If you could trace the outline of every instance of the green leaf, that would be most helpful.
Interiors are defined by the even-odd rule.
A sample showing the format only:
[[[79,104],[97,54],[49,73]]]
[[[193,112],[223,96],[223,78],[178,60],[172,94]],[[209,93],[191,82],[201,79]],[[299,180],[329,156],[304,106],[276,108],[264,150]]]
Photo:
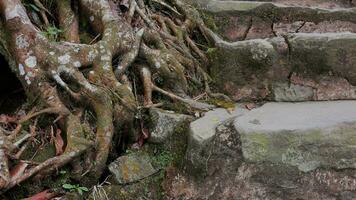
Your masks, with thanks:
[[[81,195],[83,195],[83,191],[78,188],[77,189],[78,193]]]
[[[211,54],[216,52],[217,48],[207,48],[209,49],[205,52],[208,54]]]
[[[33,4],[29,4],[29,7],[35,11],[39,12],[40,10],[37,6]]]
[[[76,188],[77,187],[71,184],[63,184],[62,186],[64,189],[71,190]]]

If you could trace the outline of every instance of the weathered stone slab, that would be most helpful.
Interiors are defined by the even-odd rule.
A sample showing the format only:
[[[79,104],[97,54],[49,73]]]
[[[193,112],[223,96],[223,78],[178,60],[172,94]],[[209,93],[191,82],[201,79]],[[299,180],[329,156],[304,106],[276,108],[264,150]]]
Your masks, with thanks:
[[[270,2],[254,1],[229,1],[207,0],[200,5],[205,21],[208,26],[225,40],[233,43],[219,42],[215,51],[209,51],[209,55],[212,61],[211,74],[217,86],[236,101],[253,100],[282,101],[342,100],[356,99],[356,75],[355,71],[356,61],[355,57],[356,9],[351,5],[355,4],[349,1],[334,1],[304,0],[300,1],[288,0],[278,0]],[[326,2],[340,6],[331,6],[332,9],[326,9],[320,5]],[[301,80],[297,83],[290,79],[294,72]],[[336,81],[332,89],[327,86]]]
[[[327,9],[345,8],[354,7],[355,5],[355,1],[353,0],[268,0],[270,1],[262,0],[251,0],[248,2],[243,2],[246,4],[250,3],[254,4],[264,2],[264,3],[269,2],[275,3],[287,6],[294,6],[313,7],[317,7]],[[242,1],[234,0],[187,0],[185,1],[190,1],[197,4],[202,6],[210,4],[219,4],[217,3],[228,5],[234,4],[236,2],[240,3]]]
[[[152,121],[153,126],[152,128],[151,135],[148,141],[154,143],[163,143],[174,133],[175,129],[181,125],[182,123],[193,120],[191,116],[174,113],[173,111],[171,112],[156,108],[152,108],[151,110],[150,108],[150,117]]]
[[[177,181],[171,185],[182,184],[179,190],[189,191],[196,199],[272,199],[313,199],[317,200],[332,199],[355,199],[356,181],[355,177],[356,165],[356,101],[338,101],[324,102],[284,103],[269,103],[250,111],[243,111],[234,118],[226,117],[212,119],[218,111],[208,112],[206,116],[196,121],[191,124],[191,138],[187,154],[188,159],[185,163],[186,175],[196,179],[186,179],[179,174],[173,180]],[[175,190],[173,186],[173,195],[180,191],[176,197],[186,194],[186,192]],[[213,121],[209,128],[205,128],[209,123]]]
[[[356,101],[336,101],[332,102],[316,102],[294,103],[268,103],[243,115],[235,120],[235,127],[241,138],[243,157],[249,161],[256,162],[265,162],[280,163],[295,166],[300,170],[305,172],[313,170],[319,167],[341,169],[352,168],[356,169]]]
[[[190,171],[194,171],[198,174],[199,173],[208,173],[206,168],[208,160],[212,160],[212,154],[215,152],[220,152],[219,155],[225,151],[225,158],[220,157],[220,159],[228,160],[229,159],[224,148],[229,148],[231,142],[232,143],[238,142],[238,139],[235,138],[236,134],[231,134],[230,126],[225,126],[225,123],[231,121],[235,118],[247,112],[247,109],[241,108],[238,104],[234,111],[230,113],[227,110],[220,108],[214,110],[206,113],[205,116],[195,121],[190,124],[190,133],[188,141],[188,146],[186,156],[187,161],[187,165]],[[236,155],[235,149],[239,147],[232,145],[234,150],[234,155]],[[222,138],[218,138],[217,135],[221,135]]]
[[[267,39],[258,39],[242,41],[231,43],[223,42],[219,43],[217,49],[210,55],[212,60],[211,74],[214,79],[216,84],[236,101],[245,100],[296,101],[341,100],[350,100],[356,98],[355,86],[356,84],[356,59],[355,55],[356,39],[356,34],[352,33],[324,33],[320,34],[310,33],[300,33],[296,34],[290,34],[284,38],[278,37]]]
[[[354,20],[356,13],[354,9],[320,9],[319,3],[318,8],[303,7],[300,3],[295,5],[281,5],[269,2],[231,1],[209,1],[209,3],[200,6],[204,10],[203,15],[207,25],[213,30],[227,40],[232,42],[250,39],[265,38],[270,38],[276,36],[281,36],[290,33],[316,33],[339,32],[356,32],[356,21]]]
[[[139,153],[133,153],[131,154],[119,157],[116,161],[112,162],[108,167],[110,171],[114,176],[115,180],[118,184],[126,184],[138,181],[152,175],[157,172],[157,170],[153,168],[150,158],[148,155]]]
[[[218,125],[229,119],[234,118],[238,116],[240,116],[244,113],[248,111],[238,105],[237,106],[234,111],[233,110],[230,114],[226,109],[220,108],[216,109],[212,111],[208,112],[201,118],[191,123],[190,127],[191,135],[191,140],[192,140],[198,143],[203,143],[208,140],[212,138],[215,134],[215,130]]]

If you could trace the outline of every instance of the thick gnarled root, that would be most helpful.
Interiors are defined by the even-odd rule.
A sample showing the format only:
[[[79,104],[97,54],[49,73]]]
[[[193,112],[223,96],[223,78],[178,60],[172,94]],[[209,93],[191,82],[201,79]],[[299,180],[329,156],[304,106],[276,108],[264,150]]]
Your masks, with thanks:
[[[177,2],[160,3],[174,17],[158,12],[154,12],[142,1],[130,0],[127,12],[119,16],[115,4],[110,1],[81,0],[77,1],[65,0],[56,2],[56,15],[48,17],[48,10],[37,0],[43,20],[35,23],[27,16],[27,12],[20,0],[2,0],[0,4],[0,13],[4,19],[0,26],[0,51],[6,53],[12,69],[22,83],[29,98],[35,100],[43,110],[31,113],[18,121],[21,131],[21,124],[40,116],[50,114],[56,116],[55,124],[59,125],[65,136],[65,149],[56,156],[41,163],[27,163],[21,166],[19,175],[12,176],[8,163],[19,158],[33,136],[28,135],[20,141],[12,139],[14,133],[0,129],[1,133],[0,163],[2,167],[0,173],[0,189],[7,190],[31,177],[42,177],[71,162],[75,171],[98,179],[106,167],[114,136],[123,124],[132,124],[135,115],[141,104],[145,107],[155,106],[152,92],[156,91],[175,101],[180,101],[197,110],[205,111],[214,108],[211,105],[195,101],[189,97],[189,84],[193,81],[202,85],[208,94],[213,94],[208,86],[209,76],[205,71],[208,61],[203,51],[198,47],[190,36],[203,23],[193,18],[189,18]],[[79,13],[84,13],[89,19],[90,26],[97,36],[88,44],[80,44]],[[59,42],[54,42],[43,36],[39,28],[48,27],[53,17],[57,18],[58,25],[61,29]],[[139,74],[143,87],[143,102],[139,102],[137,91],[131,86],[139,83],[131,78],[131,74]],[[92,121],[84,119],[80,113],[88,110],[93,113]],[[91,159],[95,159],[88,168],[78,167],[78,163],[84,162]],[[115,59],[119,60],[116,66],[112,63]],[[126,21],[122,16],[126,14]]]

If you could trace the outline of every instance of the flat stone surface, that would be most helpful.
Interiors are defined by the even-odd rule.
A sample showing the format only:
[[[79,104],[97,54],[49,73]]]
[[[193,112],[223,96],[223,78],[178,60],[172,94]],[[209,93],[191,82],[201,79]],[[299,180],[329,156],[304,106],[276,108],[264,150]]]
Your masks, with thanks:
[[[259,6],[268,4],[277,6],[282,7],[305,7],[329,10],[340,10],[350,8],[350,4],[345,1],[344,3],[340,2],[337,3],[335,2],[323,0],[283,0],[261,1],[249,1],[227,0],[194,0],[193,4],[194,3],[199,5],[202,7],[214,12],[229,11],[244,11],[253,9]],[[189,0],[187,1],[193,1]]]
[[[356,101],[321,101],[319,102],[284,103],[269,103],[249,111],[239,108],[234,115],[229,115],[225,110],[219,109],[209,112],[202,118],[197,120],[191,124],[191,139],[188,144],[183,176],[179,174],[172,178],[172,194],[177,194],[174,199],[191,199],[190,197],[197,199],[289,199],[311,199],[320,200],[331,199],[355,199],[356,183],[355,171],[356,167]],[[181,194],[193,194],[189,197],[184,198]]]
[[[240,117],[234,122],[237,130],[250,133],[257,132],[268,134],[281,131],[292,131],[324,128],[336,126],[345,123],[356,123],[356,101],[332,101],[330,102],[314,102],[292,103],[281,102],[279,103],[268,103],[259,108],[255,109]]]
[[[122,156],[120,157],[109,165],[109,171],[114,175],[115,181],[119,184],[126,184],[138,181],[152,175],[158,171],[152,167],[151,161],[148,155],[144,154],[137,153],[133,153],[128,155]]]
[[[235,134],[229,134],[233,131],[226,131],[229,133],[223,135],[223,139],[218,138],[215,136],[219,135],[218,127],[232,121],[235,118],[242,115],[244,113],[248,110],[243,108],[238,104],[233,112],[229,113],[226,109],[219,108],[212,111],[207,112],[203,117],[195,121],[190,124],[190,130],[188,138],[188,145],[186,153],[187,165],[190,171],[195,171],[196,174],[206,172],[206,167],[207,161],[211,159],[212,150],[216,151],[220,151],[222,146],[227,147],[229,142],[231,143],[238,142],[238,139],[232,139],[232,142],[227,138],[234,138],[234,136],[230,137],[230,135],[237,135]],[[224,157],[220,157],[227,160],[226,152]],[[235,149],[236,145],[231,148]],[[237,152],[233,154],[237,156]],[[227,126],[226,129],[230,129]],[[228,140],[230,141],[225,141],[225,139]]]
[[[152,120],[153,125],[150,138],[148,140],[149,142],[156,143],[163,143],[174,133],[175,129],[184,123],[184,122],[193,120],[194,119],[190,116],[181,114],[174,113],[173,111],[167,111],[160,109],[156,108],[152,108],[151,110],[150,108],[150,116]]]
[[[350,168],[356,168],[356,101],[333,101],[331,102],[314,102],[292,103],[268,103],[259,108],[253,110],[240,117],[236,118],[234,125],[241,138],[241,142],[243,157],[249,161],[258,162],[267,162],[287,164],[298,167],[298,169],[305,172],[313,170],[320,167],[341,169]]]
[[[230,113],[225,109],[221,108],[215,109],[212,111],[205,113],[205,115],[201,118],[191,123],[190,128],[191,135],[192,139],[196,141],[197,142],[202,142],[209,139],[215,135],[215,130],[217,126],[228,119],[240,116],[248,110],[239,106],[241,105],[237,105],[235,109],[235,110]]]

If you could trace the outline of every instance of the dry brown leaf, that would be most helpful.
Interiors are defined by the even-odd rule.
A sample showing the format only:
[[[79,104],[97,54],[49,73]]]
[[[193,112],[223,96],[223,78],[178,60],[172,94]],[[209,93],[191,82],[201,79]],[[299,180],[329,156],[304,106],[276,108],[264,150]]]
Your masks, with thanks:
[[[20,163],[16,165],[16,166],[11,169],[10,173],[11,179],[16,179],[22,176],[26,169],[29,164],[28,163],[20,162]]]
[[[59,193],[54,193],[49,191],[51,190],[46,190],[41,192],[37,194],[34,195],[34,196],[24,199],[27,200],[49,200],[59,195],[57,194]]]
[[[56,150],[56,154],[57,156],[63,154],[64,150],[63,152],[64,143],[63,139],[61,135],[61,130],[59,129],[57,129],[54,143],[55,145]]]
[[[0,123],[6,123],[4,124],[13,123],[17,122],[18,118],[17,120],[17,117],[6,115],[5,114],[1,114],[0,117]]]

